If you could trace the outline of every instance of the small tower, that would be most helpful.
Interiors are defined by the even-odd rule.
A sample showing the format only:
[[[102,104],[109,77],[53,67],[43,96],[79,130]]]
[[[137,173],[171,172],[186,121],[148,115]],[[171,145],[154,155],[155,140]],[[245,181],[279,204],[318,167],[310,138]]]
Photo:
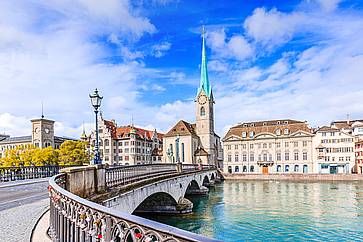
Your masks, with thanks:
[[[196,131],[199,137],[200,137],[201,145],[204,149],[209,155],[209,162],[213,162],[214,158],[214,102],[211,85],[208,78],[207,63],[206,57],[205,42],[205,31],[203,25],[202,36],[202,54],[201,69],[200,84],[195,101],[196,105]]]
[[[87,135],[86,134],[84,124],[83,125],[83,130],[81,135],[80,138],[82,141],[87,141],[88,139]]]

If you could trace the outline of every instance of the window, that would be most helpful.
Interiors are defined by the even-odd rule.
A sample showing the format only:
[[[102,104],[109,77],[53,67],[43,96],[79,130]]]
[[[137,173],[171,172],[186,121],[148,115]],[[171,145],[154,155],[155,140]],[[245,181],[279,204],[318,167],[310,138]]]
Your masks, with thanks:
[[[125,141],[125,146],[128,146],[129,144],[129,142],[127,141]]]
[[[238,162],[238,158],[239,158],[237,153],[236,155],[235,153],[235,162]]]
[[[101,138],[99,141],[99,146],[103,146],[103,142]]]
[[[232,157],[229,153],[228,158],[228,162],[231,162],[232,161]]]
[[[253,164],[250,168],[250,172],[254,172],[254,167]]]
[[[303,141],[303,147],[306,147],[307,145],[307,141]]]
[[[239,166],[235,166],[235,172],[239,172]]]
[[[263,161],[267,161],[267,154],[265,154],[267,153],[263,154]]]
[[[228,173],[232,173],[232,167],[230,166],[228,166]]]
[[[272,148],[272,143],[269,143],[269,148]]]
[[[246,149],[246,144],[242,144],[242,149]]]
[[[323,132],[322,135],[324,138],[326,136],[326,132]]]
[[[299,160],[299,156],[298,152],[295,152],[294,155],[294,159],[295,161]]]
[[[242,157],[244,163],[245,162],[247,161],[247,154],[243,154],[243,159]]]
[[[123,161],[123,157],[121,156],[119,156],[119,161]]]
[[[250,161],[253,162],[254,160],[254,154],[252,152],[250,155]]]
[[[266,149],[267,148],[267,144],[265,143],[263,143],[263,148]]]
[[[255,137],[254,136],[254,132],[252,131],[250,131],[249,136],[251,138]]]
[[[307,173],[308,171],[308,165],[303,165],[303,173]]]
[[[281,172],[281,165],[277,165],[277,172]]]
[[[277,136],[281,135],[281,131],[282,130],[278,129],[275,131],[276,135],[279,135]]]
[[[285,142],[285,147],[289,147],[289,142]]]
[[[307,152],[303,152],[303,160],[306,161],[307,159]]]
[[[243,166],[243,172],[247,172],[247,166]]]
[[[277,161],[281,161],[281,153],[279,151],[276,156]]]
[[[289,153],[287,151],[285,154],[285,160],[288,161],[289,159]]]
[[[181,144],[182,152],[182,162],[184,163],[185,162],[185,158],[184,147],[184,143]]]
[[[287,135],[289,134],[289,129],[284,129],[284,134]]]
[[[250,144],[250,149],[253,149],[254,147],[254,145],[252,144]]]
[[[205,116],[205,108],[202,106],[200,109],[200,116]]]
[[[294,143],[294,147],[298,147],[298,142],[295,141]]]
[[[272,154],[269,154],[269,161],[272,161]]]
[[[122,146],[123,144],[123,142],[121,140],[119,143],[119,146]]]
[[[246,138],[247,134],[246,132],[242,132],[242,137],[245,138]]]
[[[285,165],[285,172],[289,172],[289,165]]]
[[[346,158],[346,161],[350,161],[350,157],[348,155]]]
[[[294,168],[294,172],[299,172],[299,165],[295,165]]]
[[[281,143],[279,142],[277,143],[276,144],[276,148],[280,148],[281,147]]]
[[[129,156],[125,156],[125,161],[128,161],[129,160]]]
[[[230,150],[231,150],[231,145],[227,145],[227,149]]]
[[[235,149],[238,149],[238,145],[235,145]]]
[[[331,132],[330,136],[335,136],[335,132]]]

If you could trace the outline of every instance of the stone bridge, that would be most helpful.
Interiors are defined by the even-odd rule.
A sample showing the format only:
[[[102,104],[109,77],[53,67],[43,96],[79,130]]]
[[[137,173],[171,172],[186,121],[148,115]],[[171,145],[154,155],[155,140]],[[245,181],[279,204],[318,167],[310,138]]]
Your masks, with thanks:
[[[204,195],[208,193],[208,187],[214,184],[217,177],[217,172],[214,170],[208,170],[204,171],[200,171],[182,175],[158,181],[133,189],[122,194],[108,199],[102,202],[104,206],[128,212],[129,213],[137,212],[139,213],[143,212],[162,213],[185,213],[192,212],[193,205],[189,200],[185,198],[185,195]]]
[[[184,196],[189,195],[203,195],[208,193],[208,187],[213,186],[214,182],[219,180],[219,175],[215,167],[209,166],[184,165],[180,164],[155,164],[106,168],[103,165],[64,169],[61,174],[51,178],[49,187],[50,199],[50,235],[53,241],[74,241],[78,242],[93,241],[103,242],[120,241],[143,241],[148,242],[155,241],[215,241],[215,240],[133,215],[145,212],[174,213],[185,213],[192,212],[193,204]]]

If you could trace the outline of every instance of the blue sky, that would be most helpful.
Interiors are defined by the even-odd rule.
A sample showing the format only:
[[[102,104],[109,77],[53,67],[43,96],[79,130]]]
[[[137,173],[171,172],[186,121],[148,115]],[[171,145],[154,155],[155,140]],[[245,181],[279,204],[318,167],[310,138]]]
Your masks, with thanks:
[[[194,122],[194,99],[199,83],[199,66],[201,58],[201,45],[200,30],[202,25],[206,26],[209,76],[216,100],[215,122],[218,134],[223,135],[230,126],[239,122],[283,118],[306,120],[313,126],[328,124],[332,120],[345,119],[347,114],[352,118],[363,118],[363,36],[363,2],[346,0],[254,1],[242,1],[121,0],[44,0],[20,1],[2,0],[0,7],[0,131],[13,135],[26,135],[30,133],[30,118],[39,117],[43,101],[46,117],[56,120],[56,134],[76,137],[81,133],[83,121],[88,131],[93,125],[93,115],[88,95],[96,86],[104,96],[103,115],[106,119],[115,119],[119,125],[128,124],[132,117],[137,125],[166,132],[179,119]]]

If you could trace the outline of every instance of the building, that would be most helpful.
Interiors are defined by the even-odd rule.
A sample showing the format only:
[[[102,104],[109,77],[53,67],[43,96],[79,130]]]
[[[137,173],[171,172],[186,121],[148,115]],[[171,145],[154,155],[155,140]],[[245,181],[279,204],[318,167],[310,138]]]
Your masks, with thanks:
[[[224,161],[224,173],[258,173],[262,174],[277,173],[313,173],[312,150],[312,145],[313,133],[306,122],[288,119],[282,120],[273,120],[242,123],[230,128],[223,139]]]
[[[317,173],[328,174],[333,174],[352,173],[355,165],[355,152],[354,154],[355,139],[351,129],[347,126],[337,125],[333,122],[330,127],[328,126],[324,126],[316,130],[313,142],[314,154],[314,162],[316,166]]]
[[[32,146],[36,147],[43,148],[50,146],[54,148],[58,149],[63,142],[67,140],[76,140],[70,138],[55,136],[54,131],[54,120],[45,119],[43,115],[40,119],[35,119],[31,120],[32,126],[32,134],[28,136],[11,137],[8,135],[0,135],[0,158],[5,156],[6,150],[13,149],[20,147],[26,148]]]
[[[99,147],[102,163],[107,164],[133,165],[137,164],[154,163],[162,162],[163,133],[159,133],[155,130],[148,130],[136,127],[132,125],[118,127],[114,120],[104,120],[101,114],[99,117]],[[83,132],[81,139],[89,141],[91,145],[91,149],[93,152],[96,140],[95,132],[92,132],[89,137]]]
[[[215,101],[213,95],[212,88],[208,78],[205,44],[205,38],[203,33],[202,40],[202,53],[201,72],[200,83],[195,100],[195,109],[196,121],[195,123],[191,123],[181,120],[174,125],[164,136],[163,153],[163,158],[164,162],[177,162],[197,164],[212,164],[220,167],[222,166],[223,154],[219,136],[214,132],[214,105]]]
[[[356,172],[359,174],[363,174],[363,140],[357,140],[359,141],[355,142],[355,160]]]

